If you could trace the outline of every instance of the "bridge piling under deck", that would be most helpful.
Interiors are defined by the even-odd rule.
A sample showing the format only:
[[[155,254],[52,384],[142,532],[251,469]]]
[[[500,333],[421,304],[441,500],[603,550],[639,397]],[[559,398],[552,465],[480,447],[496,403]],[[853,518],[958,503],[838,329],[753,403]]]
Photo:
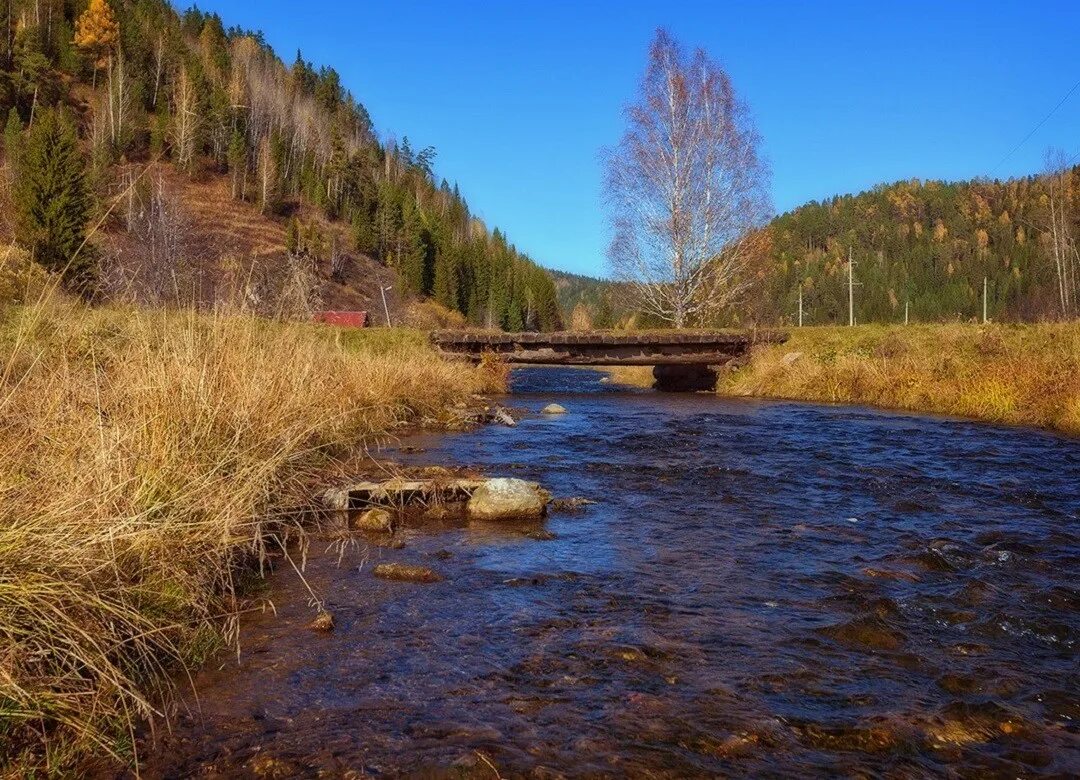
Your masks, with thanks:
[[[433,344],[443,353],[479,360],[485,355],[492,355],[513,363],[528,365],[613,366],[629,365],[652,366],[658,389],[683,390],[707,389],[715,386],[716,376],[715,366],[722,366],[746,354],[754,344],[786,341],[786,334],[775,331],[686,331],[512,333],[478,331],[436,331],[431,337]]]

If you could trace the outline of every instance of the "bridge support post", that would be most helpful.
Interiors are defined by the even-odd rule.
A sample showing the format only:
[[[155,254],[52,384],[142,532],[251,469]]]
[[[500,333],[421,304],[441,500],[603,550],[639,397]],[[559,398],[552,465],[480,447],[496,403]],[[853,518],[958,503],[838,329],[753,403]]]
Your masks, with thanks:
[[[658,365],[653,367],[654,386],[656,390],[674,392],[711,391],[716,388],[717,372],[708,365],[690,364],[683,365]]]

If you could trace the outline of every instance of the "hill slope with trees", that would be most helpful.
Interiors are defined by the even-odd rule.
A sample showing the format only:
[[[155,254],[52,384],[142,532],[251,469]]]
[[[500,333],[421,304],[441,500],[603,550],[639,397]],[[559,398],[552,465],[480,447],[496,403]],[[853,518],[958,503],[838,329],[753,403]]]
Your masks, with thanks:
[[[801,286],[804,325],[846,324],[848,319],[848,257],[852,256],[856,322],[874,323],[927,322],[981,319],[984,278],[989,319],[1014,322],[1068,319],[1080,316],[1080,256],[1075,237],[1080,231],[1080,169],[1064,163],[1047,173],[1003,181],[979,180],[956,182],[908,180],[804,205],[772,219],[762,233],[760,247],[752,266],[753,283],[739,302],[710,324],[796,324]],[[628,300],[616,282],[554,273],[566,317],[577,309],[580,321],[605,319],[615,302],[617,322],[627,323]]]
[[[224,28],[220,17],[193,8],[180,14],[162,0],[6,0],[0,14],[7,31],[0,41],[0,110],[8,115],[5,133],[7,232],[44,264],[63,269],[69,286],[87,296],[128,296],[147,303],[192,302],[206,306],[239,297],[263,312],[282,311],[282,299],[301,300],[297,313],[317,307],[326,297],[370,299],[387,278],[378,268],[396,271],[398,293],[430,298],[478,326],[517,329],[552,329],[560,323],[553,282],[546,272],[473,214],[457,186],[435,177],[433,148],[414,149],[407,140],[380,139],[364,106],[344,88],[334,68],[316,67],[299,55],[287,66],[255,31]],[[251,221],[277,225],[283,243],[257,251],[258,235],[233,242],[224,252],[193,239],[187,249],[171,239],[182,233],[198,234],[214,213],[184,207],[200,200],[190,190],[206,185],[209,198],[217,197],[220,181],[227,181],[227,199],[245,208]],[[34,205],[58,187],[66,193],[65,206],[46,218]],[[92,225],[102,226],[71,266],[56,259],[82,245]],[[66,140],[60,152],[45,137],[41,125]],[[20,183],[35,169],[41,173],[32,194]],[[64,223],[62,244],[51,246],[44,238]]]
[[[983,285],[986,279],[988,316],[1009,321],[1071,318],[1080,313],[1077,300],[1079,260],[1073,236],[1080,219],[1080,169],[1062,165],[1048,174],[1004,181],[977,180],[953,183],[914,180],[879,186],[870,191],[809,203],[774,219],[769,226],[767,248],[758,269],[758,283],[749,300],[751,316],[759,321],[795,321],[801,284],[806,324],[829,324],[847,321],[849,251],[854,260],[856,315],[859,322],[903,322],[906,305],[912,322],[981,318]]]

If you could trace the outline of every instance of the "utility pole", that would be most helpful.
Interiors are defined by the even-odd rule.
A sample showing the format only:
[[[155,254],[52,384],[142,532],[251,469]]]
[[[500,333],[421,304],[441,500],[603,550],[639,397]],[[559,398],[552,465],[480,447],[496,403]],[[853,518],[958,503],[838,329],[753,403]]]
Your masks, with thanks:
[[[380,290],[384,307],[384,311],[387,327],[391,327],[391,322],[386,299],[385,291],[393,289],[391,285],[385,287],[380,284]]]
[[[849,246],[849,326],[854,326],[855,322],[854,316],[853,299],[853,289],[854,285],[853,280],[853,267],[852,250]]]
[[[798,326],[801,328],[803,325],[803,285],[801,281],[799,285],[798,308]]]
[[[986,276],[984,276],[983,293],[983,302],[982,321],[984,325],[988,322],[987,309],[987,292],[988,280]]]

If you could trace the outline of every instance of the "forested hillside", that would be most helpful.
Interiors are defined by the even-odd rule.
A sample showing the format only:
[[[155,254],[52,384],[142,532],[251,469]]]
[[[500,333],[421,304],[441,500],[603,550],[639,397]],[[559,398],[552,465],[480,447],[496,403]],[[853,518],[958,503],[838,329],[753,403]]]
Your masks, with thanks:
[[[764,230],[764,242],[752,269],[753,283],[741,300],[718,324],[795,324],[801,285],[805,325],[848,323],[848,256],[855,261],[852,275],[855,318],[859,323],[894,323],[908,320],[927,322],[981,318],[984,277],[986,281],[988,317],[1005,322],[1072,318],[1080,315],[1080,261],[1075,236],[1080,234],[1080,167],[1061,166],[1055,173],[1003,181],[940,182],[914,180],[879,186],[870,191],[809,203],[773,219]],[[608,321],[615,301],[614,323],[626,322],[628,299],[614,282],[555,273],[560,300],[568,317],[577,308],[579,320]]]
[[[1080,215],[1080,168],[1063,168],[1055,174],[1011,180],[950,183],[912,180],[878,187],[870,191],[807,204],[775,219],[768,228],[769,246],[759,271],[761,284],[752,292],[749,309],[758,320],[792,322],[796,316],[800,283],[803,290],[804,323],[813,324],[847,322],[849,249],[854,260],[855,309],[858,322],[903,322],[907,302],[911,320],[930,321],[981,317],[983,282],[987,280],[989,317],[1004,320],[1030,320],[1077,316],[1077,273],[1080,263],[1072,237]]]
[[[576,329],[603,328],[610,328],[616,325],[618,318],[616,297],[612,283],[606,280],[573,273],[551,270],[549,272],[554,280],[559,306],[570,326]]]
[[[313,307],[326,287],[372,284],[378,274],[362,263],[372,260],[398,273],[397,292],[430,297],[482,327],[551,329],[560,323],[552,279],[497,230],[489,230],[472,212],[457,187],[435,177],[433,148],[414,149],[406,138],[379,137],[364,106],[344,88],[334,68],[314,66],[299,55],[287,66],[256,32],[224,28],[220,17],[193,9],[180,14],[162,0],[3,0],[0,17],[6,25],[0,44],[0,110],[8,115],[4,139],[7,170],[4,215],[7,231],[45,267],[64,272],[70,287],[89,297],[126,294],[151,303],[186,297],[204,306],[237,297],[263,309],[280,308],[282,298],[300,299],[299,312]],[[237,242],[230,253],[185,253],[176,235],[201,231],[168,179],[177,170],[196,187],[227,179],[227,198],[280,225],[282,245],[252,249],[259,241]],[[99,220],[103,227],[73,265],[67,257]],[[46,177],[30,188],[18,184],[33,166]],[[185,185],[187,202],[201,199]]]

